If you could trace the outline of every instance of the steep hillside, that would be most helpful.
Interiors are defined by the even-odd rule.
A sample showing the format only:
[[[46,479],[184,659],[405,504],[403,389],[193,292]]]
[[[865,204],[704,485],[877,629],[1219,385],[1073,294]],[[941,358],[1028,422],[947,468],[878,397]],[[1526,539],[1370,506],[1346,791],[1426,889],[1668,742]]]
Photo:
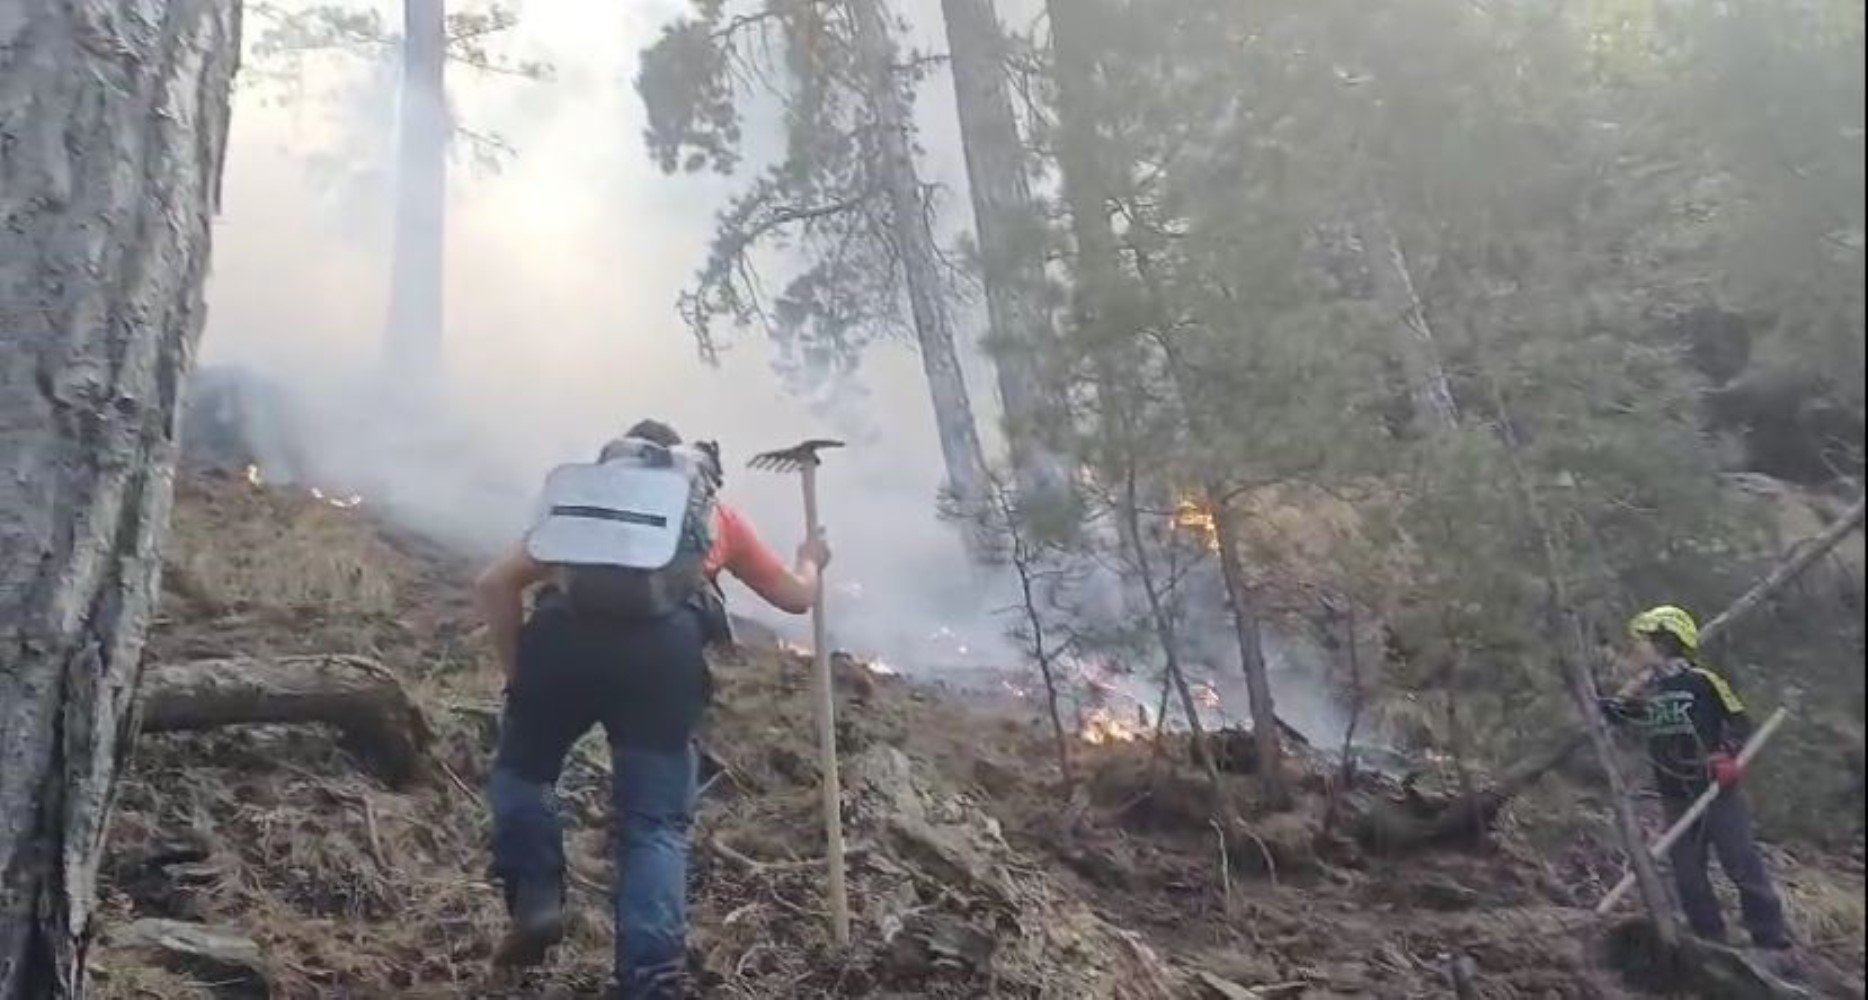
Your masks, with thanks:
[[[1332,830],[1332,769],[1314,761],[1295,813],[1255,815],[1248,754],[1227,753],[1221,783],[1248,819],[1228,829],[1208,823],[1211,788],[1172,738],[1157,755],[1144,740],[1077,744],[1078,790],[1067,794],[1043,730],[1034,722],[981,711],[844,657],[837,662],[856,946],[835,955],[820,913],[821,837],[806,660],[787,650],[761,647],[718,662],[720,696],[705,741],[720,768],[707,787],[694,843],[692,968],[699,995],[718,997],[1437,997],[1464,987],[1486,997],[1611,997],[1627,990],[1601,953],[1602,929],[1583,906],[1620,873],[1602,839],[1599,803],[1560,788],[1520,807],[1487,848],[1378,859]],[[595,735],[576,750],[562,788],[571,834],[575,930],[547,971],[502,979],[486,963],[503,921],[497,891],[485,876],[487,820],[480,794],[494,734],[499,691],[463,592],[471,567],[380,528],[350,499],[271,491],[235,478],[193,477],[181,483],[164,605],[149,650],[155,664],[239,657],[255,671],[293,656],[347,654],[384,664],[422,707],[432,734],[425,773],[401,787],[385,781],[364,749],[319,726],[256,726],[143,736],[123,785],[105,891],[111,916],[95,972],[104,997],[285,996],[561,997],[595,995],[608,969],[605,755]],[[1774,853],[1823,991],[1861,995],[1836,969],[1861,967],[1861,859],[1820,858],[1785,847]]]

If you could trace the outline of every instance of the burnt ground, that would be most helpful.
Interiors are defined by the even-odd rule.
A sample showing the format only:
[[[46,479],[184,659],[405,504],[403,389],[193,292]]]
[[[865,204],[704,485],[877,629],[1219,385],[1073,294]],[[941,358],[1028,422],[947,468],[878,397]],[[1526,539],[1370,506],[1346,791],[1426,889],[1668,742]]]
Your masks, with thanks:
[[[1311,761],[1293,811],[1259,814],[1254,777],[1227,772],[1221,782],[1246,821],[1223,829],[1209,822],[1213,790],[1176,741],[1074,745],[1076,785],[1064,783],[1045,729],[840,660],[837,675],[855,945],[835,953],[823,917],[822,834],[806,659],[766,647],[722,658],[706,746],[725,767],[704,795],[693,860],[691,964],[698,995],[716,997],[1228,997],[1433,997],[1453,995],[1456,964],[1480,997],[1614,997],[1634,994],[1606,962],[1604,926],[1586,908],[1619,873],[1601,804],[1575,788],[1553,788],[1514,808],[1483,848],[1372,858],[1335,830],[1333,769]],[[180,485],[165,595],[148,654],[159,661],[342,652],[370,657],[392,668],[429,715],[431,773],[404,789],[386,785],[322,727],[246,727],[143,738],[122,785],[104,891],[107,917],[94,968],[102,997],[258,996],[252,978],[178,961],[171,951],[134,942],[129,929],[152,917],[213,924],[252,939],[274,996],[576,997],[597,994],[608,970],[606,760],[596,736],[576,749],[561,791],[571,833],[573,932],[547,969],[523,975],[493,973],[487,960],[503,924],[498,894],[486,875],[487,816],[480,796],[497,720],[498,685],[465,596],[471,566],[376,528],[367,511],[221,477],[189,477]],[[1781,844],[1773,850],[1819,995],[1862,995],[1862,864]]]

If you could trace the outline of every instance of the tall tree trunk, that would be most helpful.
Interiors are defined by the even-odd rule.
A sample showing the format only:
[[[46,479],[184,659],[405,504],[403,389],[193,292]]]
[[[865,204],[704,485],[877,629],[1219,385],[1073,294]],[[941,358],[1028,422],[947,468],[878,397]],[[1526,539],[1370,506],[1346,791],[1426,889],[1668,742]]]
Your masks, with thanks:
[[[1287,777],[1284,771],[1279,725],[1263,652],[1261,626],[1249,589],[1249,583],[1238,553],[1239,539],[1229,499],[1210,483],[1206,490],[1214,524],[1223,580],[1232,611],[1252,715],[1254,744],[1260,763],[1261,784],[1268,806],[1280,809],[1289,806],[1290,798]]]
[[[171,502],[179,396],[204,317],[202,293],[227,126],[229,89],[238,57],[238,5],[232,0],[175,0],[154,4],[31,2],[0,18],[0,384],[0,641],[0,999],[80,996],[99,860],[120,757],[128,749],[144,627],[159,584],[159,553]]]
[[[404,385],[431,389],[439,380],[442,355],[446,156],[450,127],[445,91],[446,27],[445,0],[404,0],[404,30],[397,132],[394,221],[389,307],[384,334],[384,360],[389,378]]]
[[[859,0],[849,6],[877,130],[876,164],[888,199],[895,249],[908,295],[912,319],[932,400],[950,491],[963,510],[977,515],[986,498],[985,468],[964,375],[954,343],[951,318],[944,299],[937,250],[910,139],[912,124],[909,101],[895,63],[895,48],[879,0]]]
[[[1056,432],[1057,409],[1038,368],[1053,331],[1044,301],[1046,225],[1030,190],[1027,163],[1006,81],[1006,39],[990,0],[942,0],[971,201],[979,244],[990,331],[989,350],[995,362],[1009,445],[1026,512],[1046,511],[1063,500],[1069,485],[1065,468],[1047,434]]]
[[[1075,787],[1075,776],[1069,751],[1068,735],[1062,723],[1055,663],[1057,654],[1049,639],[1039,601],[1038,553],[1034,551],[1019,520],[1019,514],[1006,500],[1004,490],[995,488],[994,492],[1010,543],[1010,562],[1018,577],[1023,611],[1029,633],[1030,651],[1038,666],[1045,693],[1045,701],[1061,775],[1066,788]]]
[[[1128,407],[1120,388],[1119,332],[1111,324],[1123,278],[1116,239],[1110,219],[1111,184],[1103,162],[1105,152],[1094,109],[1097,86],[1097,49],[1091,22],[1105,5],[1101,0],[1045,0],[1051,35],[1052,69],[1057,92],[1058,166],[1076,254],[1076,264],[1071,302],[1073,333],[1092,365],[1097,382],[1104,461],[1113,468],[1121,463],[1115,452],[1123,448],[1118,428],[1128,422],[1121,414]]]
[[[1632,793],[1616,759],[1614,738],[1597,703],[1598,694],[1585,662],[1590,648],[1572,608],[1564,582],[1564,571],[1551,521],[1544,513],[1537,490],[1519,455],[1519,443],[1509,429],[1509,409],[1494,375],[1485,371],[1493,406],[1504,426],[1503,437],[1512,474],[1524,503],[1526,519],[1537,537],[1543,558],[1547,592],[1546,607],[1548,634],[1586,732],[1610,789],[1610,804],[1628,861],[1636,876],[1638,887],[1662,943],[1672,950],[1680,939],[1671,899],[1648,852]],[[1472,801],[1469,791],[1461,801]]]
[[[1394,321],[1395,347],[1402,364],[1416,416],[1430,433],[1457,427],[1459,413],[1402,246],[1386,210],[1378,198],[1371,196],[1356,220],[1356,231],[1373,283],[1377,304]]]
[[[1214,791],[1216,808],[1224,815],[1227,811],[1223,786],[1215,760],[1209,751],[1196,703],[1182,667],[1178,635],[1173,616],[1148,554],[1139,522],[1136,470],[1136,463],[1132,461],[1125,469],[1120,516],[1128,523],[1124,538],[1129,540],[1130,550],[1147,603],[1150,620],[1163,654],[1165,678],[1177,696],[1187,719],[1193,759],[1205,772]],[[1157,726],[1165,726],[1166,690]]]
[[[1261,623],[1249,589],[1249,580],[1239,554],[1240,540],[1228,492],[1217,478],[1209,477],[1201,484],[1213,526],[1225,592],[1234,623],[1241,667],[1246,679],[1253,725],[1254,746],[1260,762],[1259,774],[1266,804],[1277,810],[1290,804],[1288,781],[1283,769],[1279,726],[1263,653]],[[1168,332],[1172,325],[1167,296],[1147,252],[1130,242],[1129,249],[1152,310],[1160,344],[1188,431],[1198,440],[1214,439],[1193,394],[1194,366],[1187,364]]]
[[[1109,188],[1101,161],[1101,143],[1093,112],[1097,55],[1087,20],[1100,5],[1096,0],[1047,0],[1046,6],[1051,32],[1053,72],[1058,93],[1058,156],[1063,191],[1077,253],[1077,274],[1072,305],[1079,330],[1095,335],[1107,314],[1118,271],[1117,245],[1109,217]]]

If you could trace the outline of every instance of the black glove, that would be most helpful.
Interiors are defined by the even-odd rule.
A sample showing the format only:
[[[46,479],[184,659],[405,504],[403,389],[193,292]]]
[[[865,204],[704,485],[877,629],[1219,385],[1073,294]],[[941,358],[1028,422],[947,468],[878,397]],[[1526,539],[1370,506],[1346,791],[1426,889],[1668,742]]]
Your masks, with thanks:
[[[723,595],[714,584],[708,583],[699,588],[692,603],[699,617],[703,642],[707,645],[732,645],[735,640],[730,617],[725,606]]]

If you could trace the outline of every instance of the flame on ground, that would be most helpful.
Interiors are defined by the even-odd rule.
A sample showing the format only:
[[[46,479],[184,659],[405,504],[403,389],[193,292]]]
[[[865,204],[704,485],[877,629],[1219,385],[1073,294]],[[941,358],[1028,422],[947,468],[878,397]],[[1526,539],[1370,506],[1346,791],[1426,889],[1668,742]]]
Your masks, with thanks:
[[[1078,735],[1084,742],[1094,745],[1134,741],[1143,737],[1144,731],[1139,725],[1121,720],[1107,709],[1097,708],[1086,714]]]
[[[338,494],[329,493],[317,487],[309,487],[307,492],[315,500],[332,507],[345,510],[353,509],[362,505],[363,499],[358,493]],[[256,464],[248,464],[244,470],[244,480],[256,488],[265,488],[268,484],[261,468]]]
[[[1198,536],[1209,551],[1218,551],[1219,545],[1216,520],[1211,510],[1202,504],[1192,499],[1182,499],[1177,503],[1173,519],[1174,527],[1186,530]]]
[[[1208,710],[1216,710],[1221,707],[1222,699],[1219,691],[1210,684],[1202,682],[1192,685],[1191,690],[1194,701],[1202,708]]]
[[[313,498],[335,508],[342,509],[352,509],[361,505],[363,501],[361,495],[353,494],[339,496],[328,494],[316,487],[312,487],[309,491]]]

